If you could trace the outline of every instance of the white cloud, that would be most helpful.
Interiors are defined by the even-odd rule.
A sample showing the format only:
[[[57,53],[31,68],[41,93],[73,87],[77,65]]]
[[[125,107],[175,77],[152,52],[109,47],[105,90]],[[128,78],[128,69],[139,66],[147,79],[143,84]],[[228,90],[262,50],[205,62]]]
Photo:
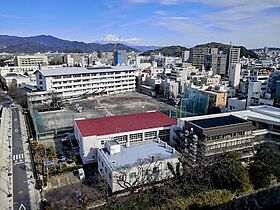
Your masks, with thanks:
[[[132,43],[136,43],[140,41],[141,39],[135,37],[133,38],[122,38],[112,34],[110,34],[106,35],[103,39],[103,41],[112,42],[123,42]]]

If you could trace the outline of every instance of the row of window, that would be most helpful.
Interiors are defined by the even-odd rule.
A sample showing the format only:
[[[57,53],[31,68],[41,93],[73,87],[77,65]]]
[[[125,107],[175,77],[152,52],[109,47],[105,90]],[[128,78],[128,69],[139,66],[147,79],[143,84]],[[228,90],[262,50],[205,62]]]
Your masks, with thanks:
[[[212,137],[207,137],[207,141],[216,140],[220,140],[232,138],[242,137],[246,135],[251,135],[251,131],[239,131],[241,132],[229,133],[221,135],[211,136]]]
[[[90,88],[88,87],[94,87],[94,85],[75,85],[71,86],[57,87],[52,88],[55,90],[70,89],[72,89],[84,87]],[[125,84],[123,85],[115,85],[107,86],[107,88],[113,88],[111,89],[117,88],[131,86],[133,85],[134,87],[134,84]],[[100,88],[105,88],[101,86]],[[96,89],[91,89],[94,90]],[[96,88],[98,88],[97,86]]]
[[[250,143],[253,141],[250,139],[244,139],[242,140],[234,141],[223,143],[221,143],[209,146],[206,147],[206,150],[212,150],[228,147],[230,147],[242,144]]]
[[[102,76],[109,75],[107,76],[115,75],[124,74],[122,73],[129,74],[134,73],[134,71],[124,71],[122,72],[115,72],[105,73],[101,73],[85,74],[81,74],[67,75],[59,76],[55,76],[54,79],[70,78],[85,77],[98,76]]]
[[[64,84],[78,83],[81,82],[89,82],[91,81],[96,83],[94,84],[101,84],[99,83],[103,80],[99,79],[98,80],[96,79],[84,79],[82,80],[73,80],[69,81],[55,82],[52,83],[53,85]],[[105,82],[107,83],[111,83],[115,82],[113,83],[129,82],[133,82],[135,81],[134,77],[126,77],[122,79],[127,79],[125,80],[118,80],[110,82]],[[113,80],[117,79],[118,78],[114,78]]]

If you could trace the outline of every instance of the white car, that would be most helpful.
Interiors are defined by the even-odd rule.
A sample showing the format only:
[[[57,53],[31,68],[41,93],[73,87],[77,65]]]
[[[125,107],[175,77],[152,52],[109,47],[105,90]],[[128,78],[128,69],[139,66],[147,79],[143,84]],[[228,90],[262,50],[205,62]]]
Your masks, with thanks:
[[[82,179],[80,180],[85,179],[85,174],[83,168],[82,168],[78,169],[79,180],[80,179]]]

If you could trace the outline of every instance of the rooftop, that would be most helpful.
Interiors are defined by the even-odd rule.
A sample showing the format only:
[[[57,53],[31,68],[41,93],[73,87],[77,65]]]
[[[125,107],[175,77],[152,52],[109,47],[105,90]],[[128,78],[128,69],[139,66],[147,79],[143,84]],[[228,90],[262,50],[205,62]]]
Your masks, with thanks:
[[[270,106],[266,105],[263,105],[259,106],[255,106],[249,107],[249,110],[238,111],[230,112],[215,114],[196,116],[192,117],[180,118],[180,121],[187,121],[192,122],[196,121],[205,120],[212,121],[213,119],[227,116],[231,115],[245,120],[262,122],[270,124],[280,125],[280,108]]]
[[[173,153],[173,149],[170,147],[165,147],[164,143],[159,143],[155,141],[151,140],[147,141],[145,141],[137,143],[133,143],[128,147],[121,146],[121,152],[110,155],[105,148],[103,150],[107,159],[111,164],[112,168],[115,169],[127,166],[132,166],[138,162],[140,161],[144,161],[146,160],[151,161],[152,156],[153,156],[157,159],[167,159],[171,158],[178,157],[178,153]]]
[[[162,127],[174,125],[176,124],[176,120],[166,115],[156,111],[151,112],[147,112],[143,113],[131,114],[117,116],[113,116],[98,118],[91,119],[75,120],[76,124],[80,131],[82,136],[87,137],[85,136],[90,136],[97,135],[95,136],[107,135],[117,133],[129,132],[131,131]]]
[[[215,117],[207,119],[202,119],[189,121],[192,123],[202,128],[208,128],[224,126],[229,125],[237,124],[247,122],[247,121],[243,119],[232,115],[228,115],[228,116]]]
[[[81,67],[73,67],[55,68],[45,69],[37,70],[35,73],[38,71],[41,72],[42,75],[47,76],[55,76],[64,75],[81,74],[96,73],[109,72],[122,71],[126,71],[135,70],[133,67],[129,66],[109,66],[107,67],[87,67],[89,68]]]
[[[6,78],[4,79],[30,79],[26,76],[21,74],[15,73],[8,73],[2,77]]]

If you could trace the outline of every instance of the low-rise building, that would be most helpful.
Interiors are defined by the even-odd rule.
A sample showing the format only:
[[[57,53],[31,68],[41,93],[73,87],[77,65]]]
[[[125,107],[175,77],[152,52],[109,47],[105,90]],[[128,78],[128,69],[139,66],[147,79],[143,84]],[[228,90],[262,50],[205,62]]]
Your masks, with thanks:
[[[218,75],[214,75],[216,76],[206,77],[202,77],[201,80],[201,84],[203,85],[210,86],[214,87],[212,86],[216,86],[220,84],[220,76]]]
[[[227,93],[226,91],[222,92],[224,91],[207,91],[199,90],[202,92],[208,95],[209,97],[209,106],[212,107],[210,106],[222,108],[226,107],[227,101]]]
[[[103,175],[111,189],[114,192],[122,190],[127,190],[132,187],[136,187],[142,185],[171,178],[173,175],[168,165],[172,165],[175,170],[177,164],[179,163],[179,153],[165,142],[163,142],[158,139],[154,139],[130,144],[122,145],[116,141],[107,141],[105,144],[105,148],[98,150],[98,170]]]
[[[170,117],[159,112],[145,112],[147,113],[132,114],[126,115],[105,117],[101,118],[89,119],[75,120],[74,125],[74,133],[80,148],[80,155],[82,160],[84,164],[97,161],[97,150],[104,147],[106,141],[116,140],[119,144],[124,145],[137,142],[141,142],[147,140],[151,140],[159,138],[165,142],[170,143],[170,132],[171,126],[176,125],[176,120]]]
[[[1,79],[4,84],[6,84],[7,88],[8,87],[14,86],[13,85],[17,87],[21,87],[25,85],[23,84],[30,82],[30,78],[24,75],[16,73],[8,73],[5,75],[1,75]]]
[[[246,101],[247,101],[245,97],[245,99],[243,98],[244,99],[236,97],[234,98],[228,98],[227,110],[228,109],[230,111],[241,111],[246,109]]]

